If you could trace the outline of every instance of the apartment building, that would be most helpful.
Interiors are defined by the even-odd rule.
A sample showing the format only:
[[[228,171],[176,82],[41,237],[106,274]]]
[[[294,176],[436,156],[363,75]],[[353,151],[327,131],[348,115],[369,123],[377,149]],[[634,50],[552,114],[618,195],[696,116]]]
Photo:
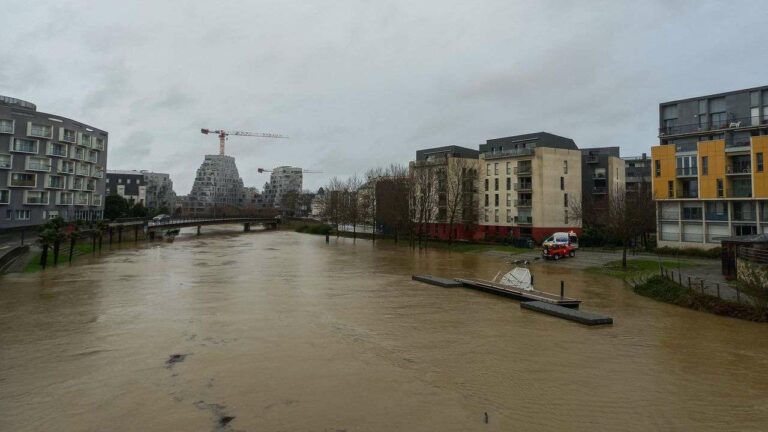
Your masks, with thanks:
[[[57,216],[69,220],[100,220],[103,213],[103,198],[105,191],[105,168],[107,161],[107,132],[61,116],[39,112],[33,103],[0,95],[0,228],[8,228],[37,225]]]
[[[298,167],[282,166],[274,168],[271,172],[269,183],[265,183],[263,191],[264,201],[269,207],[280,207],[284,204],[283,199],[286,194],[291,193],[300,194],[303,186],[303,169]]]
[[[106,195],[118,195],[124,198],[131,204],[140,204],[145,207],[147,202],[146,185],[143,173],[139,171],[131,170],[108,170],[106,180]]]
[[[581,200],[582,184],[582,154],[572,139],[544,132],[488,140],[480,146],[479,156],[480,172],[479,229],[476,237],[482,238],[517,237],[529,237],[540,242],[554,232],[572,230],[580,234],[582,224],[569,213],[572,202]]]
[[[720,245],[719,237],[768,233],[768,173],[765,166],[765,158],[768,153],[768,86],[759,87],[662,103],[659,110],[659,145],[652,148],[652,181],[654,198],[657,202],[659,246],[712,248]]]
[[[239,174],[234,157],[225,155],[205,155],[204,161],[198,169],[191,191],[183,203],[183,213],[196,216],[219,215],[229,207],[241,207],[243,198],[243,182]]]
[[[651,188],[651,160],[645,152],[640,156],[624,157],[626,178],[625,189],[627,193],[635,193],[639,191],[643,188]]]
[[[173,183],[168,174],[151,172],[144,170],[107,170],[106,186],[107,195],[117,194],[133,204],[140,203],[148,209],[154,211],[173,212],[175,205],[176,195],[173,189]]]
[[[623,194],[627,191],[626,176],[626,162],[620,158],[620,147],[611,147],[589,148],[581,149],[582,155],[582,204],[591,205],[596,209],[607,209],[611,198],[615,194]]]
[[[471,238],[476,234],[478,193],[478,150],[457,146],[444,146],[416,151],[416,161],[410,162],[409,167],[416,189],[416,199],[414,212],[417,220],[425,225],[419,229],[426,229],[426,234],[443,239],[464,239]]]

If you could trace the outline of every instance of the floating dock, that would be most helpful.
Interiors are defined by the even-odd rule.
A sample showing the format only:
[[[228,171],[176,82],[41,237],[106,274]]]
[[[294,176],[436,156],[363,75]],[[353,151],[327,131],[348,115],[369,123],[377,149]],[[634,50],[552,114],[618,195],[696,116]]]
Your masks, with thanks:
[[[421,282],[446,288],[462,287],[463,284],[454,279],[450,279],[444,278],[428,275],[412,275],[412,280]]]
[[[613,319],[610,317],[569,308],[564,307],[549,303],[538,301],[520,302],[521,309],[528,309],[572,321],[587,325],[608,325],[613,324]]]
[[[475,289],[490,293],[507,297],[526,302],[536,301],[560,306],[565,308],[578,309],[581,301],[576,299],[535,290],[527,291],[529,290],[518,289],[508,286],[488,281],[475,279],[457,279],[455,280],[461,283],[466,287]]]

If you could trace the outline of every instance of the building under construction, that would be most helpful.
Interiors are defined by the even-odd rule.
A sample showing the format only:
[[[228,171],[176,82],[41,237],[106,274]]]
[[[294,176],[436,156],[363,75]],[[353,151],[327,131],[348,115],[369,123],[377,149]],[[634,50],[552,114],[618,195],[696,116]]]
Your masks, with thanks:
[[[197,172],[192,189],[185,203],[185,213],[192,215],[209,215],[213,216],[226,213],[227,208],[237,208],[241,206],[243,197],[243,182],[239,174],[234,157],[221,154],[219,155],[206,155],[204,160]]]

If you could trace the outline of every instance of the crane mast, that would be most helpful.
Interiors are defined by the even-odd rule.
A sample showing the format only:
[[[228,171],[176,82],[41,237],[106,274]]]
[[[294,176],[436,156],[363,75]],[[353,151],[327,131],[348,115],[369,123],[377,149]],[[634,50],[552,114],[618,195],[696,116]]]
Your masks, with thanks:
[[[229,135],[242,136],[247,136],[269,138],[289,138],[283,135],[270,133],[263,133],[239,131],[214,130],[203,128],[200,132],[206,135],[212,133],[218,135],[219,139],[219,145],[220,155],[225,155],[225,144],[226,140]]]

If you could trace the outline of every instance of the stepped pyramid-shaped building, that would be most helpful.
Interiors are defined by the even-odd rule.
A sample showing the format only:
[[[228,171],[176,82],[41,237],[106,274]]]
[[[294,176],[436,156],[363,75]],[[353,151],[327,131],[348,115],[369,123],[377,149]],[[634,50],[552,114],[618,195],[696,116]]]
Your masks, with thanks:
[[[234,157],[223,155],[206,155],[204,160],[197,172],[193,186],[187,200],[188,213],[195,215],[212,215],[217,211],[224,211],[228,207],[241,207],[243,194],[243,182],[239,174]]]

